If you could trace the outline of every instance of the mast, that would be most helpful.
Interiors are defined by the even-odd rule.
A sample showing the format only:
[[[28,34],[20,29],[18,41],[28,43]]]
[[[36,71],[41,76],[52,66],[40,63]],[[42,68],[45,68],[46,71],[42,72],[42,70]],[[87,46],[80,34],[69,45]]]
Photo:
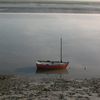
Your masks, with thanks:
[[[60,39],[60,61],[62,64],[62,36]]]

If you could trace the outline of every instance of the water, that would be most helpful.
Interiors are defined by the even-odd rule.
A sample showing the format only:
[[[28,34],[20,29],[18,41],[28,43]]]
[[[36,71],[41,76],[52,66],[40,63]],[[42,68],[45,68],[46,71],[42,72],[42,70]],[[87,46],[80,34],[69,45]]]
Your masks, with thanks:
[[[60,36],[62,36],[63,40],[63,60],[65,61],[69,60],[70,64],[69,67],[70,67],[69,71],[64,74],[68,76],[69,77],[74,77],[78,78],[83,77],[100,77],[100,25],[100,15],[98,14],[62,14],[58,14],[52,13],[54,14],[47,13],[49,14],[42,13],[38,13],[28,14],[30,13],[24,14],[25,13],[18,14],[4,13],[0,13],[0,74],[10,73],[11,74],[17,74],[32,75],[36,75],[36,67],[35,63],[37,59],[44,60],[59,60],[60,52]],[[86,70],[83,69],[86,68]]]

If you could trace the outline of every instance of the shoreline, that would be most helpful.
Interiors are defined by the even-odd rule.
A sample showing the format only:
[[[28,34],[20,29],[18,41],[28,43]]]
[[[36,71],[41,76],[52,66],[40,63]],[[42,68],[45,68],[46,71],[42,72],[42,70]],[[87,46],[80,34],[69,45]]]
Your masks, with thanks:
[[[67,2],[69,1],[65,2],[45,2],[47,1],[43,2],[38,1],[36,2],[0,2],[0,12],[4,13],[8,13],[6,12],[11,13],[9,12],[14,13],[100,13],[100,2],[69,2],[71,1]]]
[[[76,7],[76,9],[62,9],[60,8],[61,9],[56,8],[58,9],[54,8],[46,8],[48,9],[44,8],[35,8],[27,7],[29,8],[25,7],[21,7],[23,8],[19,7],[18,8],[16,7],[8,7],[10,8],[6,7],[0,7],[0,13],[74,13],[78,14],[76,13],[85,14],[100,14],[100,9],[96,10],[88,9],[79,9],[79,11]]]
[[[6,1],[2,0],[0,2],[1,3],[13,3],[11,4],[18,3],[38,3],[43,4],[41,3],[46,4],[100,4],[100,2],[98,1],[81,1],[75,0],[77,1],[72,0],[71,2],[71,0],[67,1],[61,1],[57,0],[59,1],[55,0],[57,1],[53,0],[54,1],[46,0],[41,0],[43,1],[39,0],[18,0],[16,1],[12,0],[14,1],[10,0],[4,0]]]
[[[99,100],[100,98],[100,78],[82,79],[77,79],[79,80],[74,79],[56,78],[44,78],[28,77],[24,77],[13,75],[0,75],[0,100],[4,100],[5,99],[10,100],[14,99],[23,100],[21,99],[28,100],[26,99],[35,100],[68,100]]]

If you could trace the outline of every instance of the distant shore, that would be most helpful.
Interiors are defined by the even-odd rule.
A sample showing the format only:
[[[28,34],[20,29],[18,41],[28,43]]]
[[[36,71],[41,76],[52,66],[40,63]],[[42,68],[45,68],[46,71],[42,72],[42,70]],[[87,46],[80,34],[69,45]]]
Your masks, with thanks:
[[[12,75],[0,75],[0,100],[33,100],[100,100],[100,78],[96,79],[96,78],[90,79],[76,80],[77,79],[70,80],[72,79],[58,78],[46,78],[28,77],[24,77]]]
[[[43,2],[38,1],[36,2],[37,1],[31,2],[7,2],[8,1],[4,2],[6,1],[2,2],[4,1],[0,2],[0,12],[4,13],[8,12],[8,13],[12,12],[10,13],[100,13],[100,2],[78,2],[80,1],[75,2],[77,1],[73,2],[72,1],[70,2],[71,1],[67,2],[69,1],[65,2],[45,2],[47,1]]]
[[[94,4],[92,5],[96,4],[100,4],[100,2],[96,1],[87,1],[89,0],[85,1],[81,1],[75,0],[77,1],[73,0],[67,0],[69,1],[63,0],[57,0],[59,1],[55,0],[0,0],[0,3],[13,3],[11,4],[18,3],[36,3],[40,4],[38,3],[43,4]]]

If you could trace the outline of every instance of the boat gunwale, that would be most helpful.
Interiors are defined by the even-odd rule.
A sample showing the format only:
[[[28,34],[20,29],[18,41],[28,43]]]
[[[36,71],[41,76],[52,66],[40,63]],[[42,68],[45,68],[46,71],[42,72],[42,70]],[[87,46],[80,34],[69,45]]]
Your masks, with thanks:
[[[69,62],[68,61],[66,62],[54,61],[42,61],[38,60],[37,62],[36,60],[36,64],[68,64]]]

